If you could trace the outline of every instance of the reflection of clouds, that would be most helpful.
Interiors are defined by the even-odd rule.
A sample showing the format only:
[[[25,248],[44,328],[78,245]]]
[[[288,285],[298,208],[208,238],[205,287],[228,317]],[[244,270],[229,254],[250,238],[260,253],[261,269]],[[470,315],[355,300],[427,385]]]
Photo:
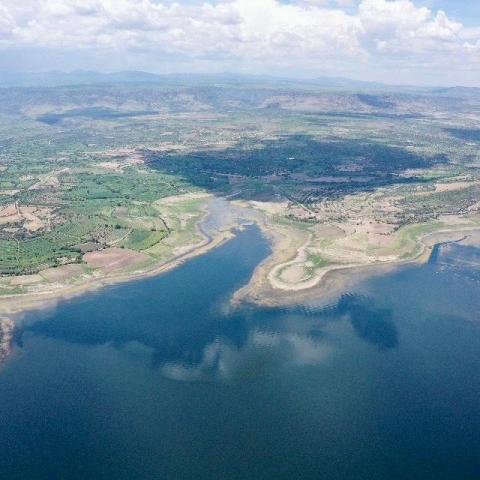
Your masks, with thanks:
[[[330,351],[330,347],[323,341],[321,342],[308,336],[294,333],[288,333],[280,334],[261,332],[256,331],[253,337],[253,343],[260,347],[269,347],[273,349],[277,349],[288,357],[288,363],[299,365],[313,365],[322,362]]]
[[[380,308],[376,307],[373,299],[367,296],[349,293],[341,296],[337,304],[320,310],[317,314],[320,315],[330,316],[335,319],[348,318],[354,330],[358,337],[367,342],[374,345],[380,350],[388,350],[397,347],[398,343],[398,336],[397,329],[393,320],[392,309]]]
[[[276,315],[283,315],[287,322],[282,326],[275,321],[272,330],[253,328],[241,342],[234,343],[233,338],[226,330],[219,332],[215,340],[207,342],[195,360],[191,362],[177,359],[164,362],[160,368],[162,374],[169,378],[180,381],[200,381],[233,380],[240,378],[252,378],[266,373],[274,369],[289,366],[299,367],[318,364],[324,361],[332,351],[332,346],[322,332],[326,323],[348,320],[357,336],[364,341],[376,346],[381,351],[395,348],[399,341],[391,310],[376,307],[373,299],[361,295],[343,294],[335,305],[318,309],[304,306],[300,307],[300,318],[295,318],[294,325],[287,321],[292,311],[280,312],[273,310]],[[262,321],[264,327],[267,319],[264,315]],[[288,330],[277,330],[284,327]]]
[[[324,361],[331,352],[331,347],[325,341],[294,333],[279,333],[260,331],[256,330],[252,332],[247,341],[242,347],[235,347],[228,340],[220,338],[205,346],[202,355],[201,361],[194,365],[181,362],[167,362],[160,369],[163,375],[171,379],[179,381],[200,381],[232,380],[236,378],[254,377],[269,370],[288,365],[298,366],[315,365]]]

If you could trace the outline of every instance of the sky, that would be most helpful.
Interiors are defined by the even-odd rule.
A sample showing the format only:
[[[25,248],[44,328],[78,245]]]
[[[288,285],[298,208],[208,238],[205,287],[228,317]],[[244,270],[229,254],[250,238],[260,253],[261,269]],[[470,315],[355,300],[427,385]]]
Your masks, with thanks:
[[[338,76],[397,84],[480,86],[480,0],[130,0],[0,0],[0,70],[35,71],[88,69],[101,71],[140,70],[158,73],[216,73],[225,72],[307,78]]]

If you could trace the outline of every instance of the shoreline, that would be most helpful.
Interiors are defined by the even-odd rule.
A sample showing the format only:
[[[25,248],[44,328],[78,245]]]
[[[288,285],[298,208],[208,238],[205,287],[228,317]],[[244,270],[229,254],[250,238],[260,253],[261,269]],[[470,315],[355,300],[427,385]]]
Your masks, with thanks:
[[[292,305],[315,293],[321,296],[328,296],[332,289],[331,276],[344,276],[348,273],[362,277],[384,273],[408,264],[419,264],[427,262],[435,245],[448,241],[453,242],[461,241],[466,238],[450,239],[454,235],[469,233],[466,237],[480,233],[480,227],[475,226],[445,229],[427,233],[415,239],[422,249],[408,259],[398,259],[368,263],[336,264],[321,268],[312,278],[293,284],[287,284],[275,277],[276,273],[286,266],[297,263],[307,247],[310,239],[310,233],[302,245],[293,249],[285,246],[285,235],[280,233],[281,227],[272,225],[264,213],[259,216],[256,210],[250,220],[257,224],[272,246],[272,253],[257,266],[248,284],[235,292],[232,298],[233,304],[242,301],[263,306]],[[51,290],[10,295],[0,296],[0,318],[18,315],[26,311],[47,307],[52,304],[98,290],[104,287],[152,277],[169,271],[189,260],[206,253],[234,237],[233,229],[241,226],[236,222],[228,225],[226,229],[217,231],[215,235],[208,234],[202,225],[210,214],[207,206],[205,213],[195,226],[197,232],[202,236],[202,240],[184,252],[161,263],[155,264],[145,269],[132,272],[119,272],[90,278],[85,282]],[[341,284],[333,289],[342,289]],[[283,258],[274,258],[280,254]]]
[[[277,265],[270,271],[268,278],[273,287],[278,290],[287,291],[305,291],[321,285],[322,280],[330,273],[336,271],[348,271],[365,268],[373,268],[390,265],[394,267],[399,267],[403,265],[414,263],[425,263],[430,257],[433,249],[436,245],[440,245],[446,243],[454,243],[462,241],[468,238],[468,234],[458,239],[451,240],[446,238],[447,235],[459,234],[471,232],[473,234],[480,233],[480,227],[467,228],[454,230],[441,230],[418,237],[417,241],[421,248],[420,252],[407,259],[397,259],[386,261],[379,261],[368,263],[338,264],[321,268],[315,276],[302,282],[291,285],[281,282],[278,278],[274,276],[276,272],[285,266],[296,263],[297,259]],[[437,240],[431,243],[425,241],[430,237],[434,237],[437,236]],[[301,256],[307,245],[307,243],[298,249]]]
[[[205,213],[195,226],[196,230],[202,237],[201,241],[193,245],[185,252],[160,263],[155,264],[143,270],[137,270],[133,272],[119,272],[91,278],[81,283],[47,291],[34,292],[12,295],[7,295],[0,297],[0,316],[6,317],[19,315],[26,311],[49,307],[53,304],[98,290],[104,287],[152,277],[169,271],[179,266],[190,259],[203,254],[216,247],[233,237],[231,230],[236,226],[231,224],[231,228],[224,231],[218,231],[216,235],[210,235],[203,229],[202,224],[210,213],[207,208]]]
[[[271,245],[271,254],[256,267],[248,283],[232,294],[231,303],[234,307],[242,303],[266,307],[287,307],[307,301],[327,303],[338,297],[339,292],[352,287],[362,280],[387,273],[404,265],[427,263],[434,246],[448,241],[455,242],[462,241],[475,235],[480,235],[480,226],[469,226],[445,228],[424,234],[415,239],[420,248],[410,258],[359,264],[339,264],[323,267],[306,281],[288,285],[276,278],[275,274],[287,265],[299,262],[307,247],[311,237],[311,233],[297,230],[292,235],[292,230],[277,224],[273,224],[266,214],[253,208],[245,210],[245,217],[257,224]],[[17,318],[27,311],[52,307],[57,303],[99,290],[104,287],[156,276],[172,270],[187,261],[206,253],[234,237],[233,228],[241,228],[241,215],[237,213],[230,218],[228,223],[210,233],[205,230],[204,225],[212,212],[207,203],[205,213],[196,223],[195,228],[202,240],[190,246],[188,250],[169,259],[146,268],[130,272],[118,272],[90,278],[84,282],[55,289],[0,297],[0,364],[10,355],[10,345]],[[464,238],[455,238],[462,234]]]
[[[366,263],[335,265],[325,267],[306,282],[280,286],[282,282],[273,276],[283,268],[296,262],[298,257],[307,246],[308,240],[300,246],[292,256],[285,253],[282,259],[275,258],[275,246],[272,247],[272,254],[258,265],[249,283],[237,291],[233,296],[232,302],[236,304],[243,302],[254,305],[268,307],[288,307],[307,301],[318,301],[322,303],[328,303],[337,296],[339,291],[353,287],[361,281],[371,277],[385,274],[406,265],[427,263],[435,246],[445,243],[454,243],[464,241],[475,235],[480,235],[480,226],[456,227],[446,228],[421,235],[415,240],[421,249],[408,258]],[[261,224],[261,229],[274,246],[277,242],[277,254],[282,251],[282,245],[285,241],[280,232]]]
[[[12,343],[15,326],[14,322],[10,319],[5,317],[0,317],[0,365],[6,361],[10,356],[12,352]]]

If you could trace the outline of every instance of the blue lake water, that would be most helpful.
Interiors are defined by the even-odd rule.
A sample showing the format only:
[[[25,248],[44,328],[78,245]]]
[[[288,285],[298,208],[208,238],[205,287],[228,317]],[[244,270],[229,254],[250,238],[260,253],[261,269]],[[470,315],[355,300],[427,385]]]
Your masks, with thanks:
[[[301,479],[407,480],[480,479],[480,254],[478,249],[453,244],[442,246],[428,265],[404,267],[393,273],[366,281],[353,291],[344,293],[329,307],[316,307],[313,303],[289,309],[229,308],[229,298],[236,289],[247,283],[256,265],[269,254],[269,246],[253,225],[222,246],[162,276],[110,287],[60,304],[54,309],[26,314],[18,331],[14,356],[0,370],[0,479],[12,480]]]

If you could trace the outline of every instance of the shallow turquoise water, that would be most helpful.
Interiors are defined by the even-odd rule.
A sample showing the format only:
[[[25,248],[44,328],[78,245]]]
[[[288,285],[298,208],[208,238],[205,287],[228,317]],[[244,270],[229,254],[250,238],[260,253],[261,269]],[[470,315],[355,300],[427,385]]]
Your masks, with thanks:
[[[55,309],[27,314],[17,334],[15,355],[0,371],[0,478],[11,480],[101,479],[130,480],[173,479],[409,479],[480,479],[480,252],[474,248],[452,245],[442,247],[429,265],[407,268],[364,283],[353,292],[344,292],[334,304],[322,308],[309,304],[290,309],[229,308],[229,295],[247,282],[256,265],[268,254],[269,248],[256,227],[249,227],[229,243],[162,276],[108,288],[58,305]]]

